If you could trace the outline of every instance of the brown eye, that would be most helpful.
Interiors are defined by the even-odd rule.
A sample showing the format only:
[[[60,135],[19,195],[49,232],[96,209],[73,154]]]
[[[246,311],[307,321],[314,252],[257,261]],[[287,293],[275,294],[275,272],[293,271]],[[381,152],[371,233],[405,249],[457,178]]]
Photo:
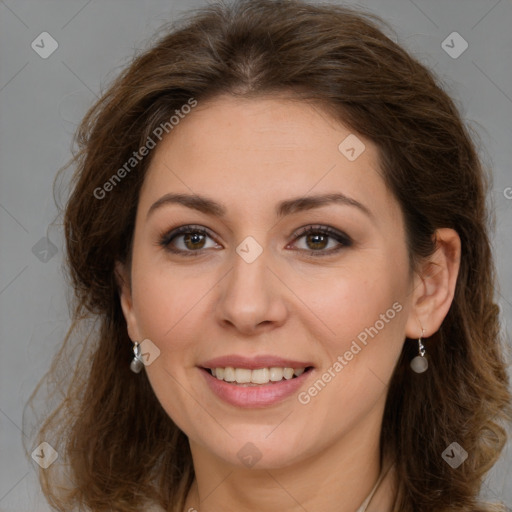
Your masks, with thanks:
[[[321,234],[307,234],[305,238],[307,245],[314,250],[325,249],[328,244],[329,238],[327,235]]]
[[[209,233],[203,228],[194,226],[183,226],[164,235],[160,238],[159,245],[163,247],[168,251],[173,253],[187,255],[198,255],[202,250],[216,246],[216,244],[207,248],[206,243],[208,238],[212,239]]]
[[[183,242],[186,247],[191,250],[203,248],[205,240],[205,235],[197,233],[188,233],[183,236]]]
[[[329,255],[337,252],[344,248],[351,246],[353,242],[347,235],[343,233],[326,226],[309,226],[294,234],[294,239],[297,240],[304,238],[306,247],[299,250],[308,252],[314,256],[320,256]],[[332,247],[328,249],[330,242],[334,243]]]

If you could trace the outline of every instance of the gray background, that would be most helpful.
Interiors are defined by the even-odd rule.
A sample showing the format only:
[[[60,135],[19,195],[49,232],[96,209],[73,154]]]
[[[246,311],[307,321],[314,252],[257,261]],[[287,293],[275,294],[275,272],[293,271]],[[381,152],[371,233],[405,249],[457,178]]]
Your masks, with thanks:
[[[36,0],[0,0],[0,233],[0,333],[1,337],[0,376],[0,511],[47,511],[38,488],[34,460],[25,458],[22,448],[22,409],[31,391],[47,369],[69,323],[65,283],[61,271],[63,240],[59,224],[53,224],[56,212],[52,191],[52,182],[56,171],[70,159],[71,137],[78,122],[88,106],[161,24],[187,8],[203,5],[204,1]],[[366,6],[390,22],[398,34],[398,42],[434,70],[457,103],[464,117],[480,134],[483,160],[494,168],[493,200],[497,215],[496,233],[493,237],[501,288],[497,293],[505,329],[512,324],[512,276],[509,262],[512,245],[512,131],[512,2],[508,0],[369,0],[349,3]],[[490,473],[483,490],[484,495],[502,500],[512,507],[512,457],[510,442],[501,459]],[[45,30],[58,42],[58,49],[46,59],[41,58],[30,45]],[[457,58],[450,57],[441,44],[455,30],[469,43],[468,49]],[[455,51],[461,47],[454,41]]]

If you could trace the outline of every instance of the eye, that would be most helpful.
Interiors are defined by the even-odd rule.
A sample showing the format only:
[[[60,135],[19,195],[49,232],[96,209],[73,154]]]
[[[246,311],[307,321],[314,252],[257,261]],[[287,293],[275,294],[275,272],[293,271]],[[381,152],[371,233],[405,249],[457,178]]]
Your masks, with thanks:
[[[344,248],[351,246],[353,242],[349,236],[328,226],[308,226],[299,230],[292,235],[294,242],[303,238],[307,247],[298,249],[302,252],[309,253],[310,256],[327,256],[338,252]],[[164,234],[160,238],[158,244],[171,253],[187,256],[199,256],[203,250],[211,248],[219,248],[220,246],[215,243],[208,247],[206,244],[208,238],[213,239],[209,232],[201,226],[185,225]],[[330,242],[334,243],[334,247],[326,250],[329,246]]]
[[[351,246],[353,242],[349,236],[344,233],[333,229],[328,226],[307,226],[294,233],[294,240],[299,240],[303,238],[305,243],[306,247],[299,250],[308,252],[312,256],[326,256],[338,252],[344,248]],[[328,250],[324,250],[329,246],[329,242],[333,242],[335,245]]]
[[[206,245],[207,238],[212,238],[207,230],[199,226],[187,225],[186,226],[182,226],[160,237],[159,245],[165,248],[169,252],[191,256],[199,255],[203,249],[212,248]]]

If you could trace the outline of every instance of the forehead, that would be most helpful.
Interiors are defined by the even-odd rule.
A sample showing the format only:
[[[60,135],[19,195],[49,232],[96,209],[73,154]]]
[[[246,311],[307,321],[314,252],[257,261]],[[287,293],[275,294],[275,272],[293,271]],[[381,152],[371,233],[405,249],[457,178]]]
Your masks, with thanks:
[[[387,189],[381,175],[377,148],[368,140],[351,132],[348,128],[328,115],[326,111],[309,103],[273,97],[245,99],[223,96],[200,104],[180,121],[155,149],[155,154],[146,176],[141,194],[141,209],[149,209],[152,203],[167,192],[201,193],[218,198],[236,211],[247,210],[257,212],[286,198],[339,191],[376,209],[387,209],[391,215],[396,215],[396,203]]]

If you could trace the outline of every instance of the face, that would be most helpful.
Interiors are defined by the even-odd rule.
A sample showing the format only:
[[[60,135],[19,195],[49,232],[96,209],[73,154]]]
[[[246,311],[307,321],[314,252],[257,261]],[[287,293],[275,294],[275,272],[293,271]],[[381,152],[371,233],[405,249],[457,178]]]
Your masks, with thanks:
[[[135,226],[130,288],[123,288],[122,304],[132,341],[151,340],[148,346],[157,356],[145,369],[157,398],[173,421],[186,433],[195,451],[236,466],[247,464],[247,456],[261,457],[258,467],[284,467],[341,445],[352,435],[378,428],[389,381],[404,341],[412,288],[401,209],[383,182],[375,146],[310,105],[274,97],[245,100],[224,96],[198,106],[159,143],[140,194]]]

